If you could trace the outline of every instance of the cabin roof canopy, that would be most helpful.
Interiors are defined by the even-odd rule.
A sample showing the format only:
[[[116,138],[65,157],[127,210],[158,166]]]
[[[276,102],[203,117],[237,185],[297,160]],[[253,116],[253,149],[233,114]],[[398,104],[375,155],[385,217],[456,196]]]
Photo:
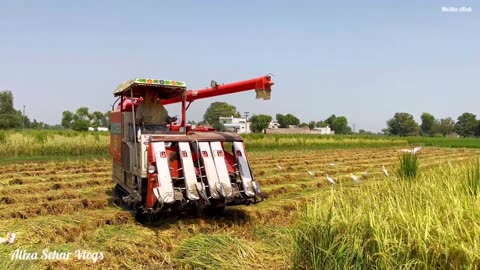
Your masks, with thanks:
[[[139,97],[144,96],[147,89],[153,88],[158,90],[158,95],[160,99],[167,99],[179,96],[182,92],[186,90],[186,83],[181,81],[163,80],[159,79],[139,78],[134,79],[125,81],[120,84],[115,88],[114,92],[114,96],[130,96],[133,91],[133,97]]]

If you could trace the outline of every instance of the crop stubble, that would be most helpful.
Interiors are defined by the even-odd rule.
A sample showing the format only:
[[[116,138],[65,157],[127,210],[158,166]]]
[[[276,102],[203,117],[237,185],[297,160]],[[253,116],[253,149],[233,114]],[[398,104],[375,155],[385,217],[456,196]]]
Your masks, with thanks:
[[[261,251],[258,256],[265,258],[258,262],[257,268],[285,268],[288,260],[282,254],[281,239],[271,242],[274,230],[288,226],[299,202],[316,197],[329,190],[331,185],[325,179],[326,173],[335,178],[342,186],[356,188],[348,174],[353,173],[359,175],[368,169],[370,175],[359,184],[367,186],[370,181],[384,181],[382,165],[393,172],[393,166],[399,154],[399,148],[379,148],[373,149],[319,150],[295,151],[269,151],[249,153],[254,175],[269,198],[261,204],[228,208],[224,217],[172,217],[146,225],[137,224],[132,215],[116,205],[113,197],[113,184],[111,180],[111,161],[107,159],[57,162],[33,162],[3,165],[0,175],[0,234],[10,231],[18,232],[15,245],[1,247],[2,254],[0,258],[9,260],[9,256],[15,249],[27,247],[37,251],[43,248],[67,247],[67,249],[83,248],[104,253],[105,259],[95,264],[87,261],[38,261],[39,266],[70,267],[81,268],[99,264],[103,267],[120,268],[139,267],[142,263],[145,268],[175,268],[175,250],[181,243],[199,234],[231,234],[250,243]],[[430,167],[450,161],[455,163],[479,154],[480,150],[469,149],[423,148],[421,152],[421,166]],[[22,262],[16,261],[6,265],[12,267],[22,266]],[[314,176],[307,175],[308,171],[314,172]]]

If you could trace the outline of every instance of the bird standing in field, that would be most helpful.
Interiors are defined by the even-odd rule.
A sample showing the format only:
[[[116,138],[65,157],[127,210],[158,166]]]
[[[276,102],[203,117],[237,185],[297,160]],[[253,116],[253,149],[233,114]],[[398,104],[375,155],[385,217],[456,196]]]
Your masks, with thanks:
[[[452,169],[453,169],[453,166],[450,160],[448,160],[449,167]]]
[[[389,176],[388,172],[385,167],[386,166],[382,166],[382,169],[384,173],[387,177]]]
[[[350,173],[350,175],[353,181],[357,183],[359,182],[359,180],[358,176],[357,176],[352,173]]]
[[[315,174],[310,171],[308,171],[308,174],[311,176],[315,176],[313,175]]]
[[[412,154],[415,154],[423,148],[421,147],[415,147],[412,152],[414,153]]]
[[[1,237],[0,238],[0,244],[12,244],[14,242],[16,235],[15,233],[8,232],[5,238]]]
[[[333,178],[331,178],[327,173],[326,178],[331,184],[336,184]]]
[[[368,176],[368,170],[367,170],[363,173],[362,177],[366,179]]]
[[[283,167],[279,165],[277,165],[277,167],[279,171],[283,169]]]
[[[415,147],[412,149],[404,149],[400,150],[400,151],[412,154],[415,154],[423,148],[421,147]]]

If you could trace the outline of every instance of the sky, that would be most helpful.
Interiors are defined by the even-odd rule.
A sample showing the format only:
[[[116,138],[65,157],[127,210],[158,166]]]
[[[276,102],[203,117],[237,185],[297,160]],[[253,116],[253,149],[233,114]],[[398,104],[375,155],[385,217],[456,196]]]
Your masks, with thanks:
[[[227,1],[44,1],[0,0],[0,90],[12,90],[16,109],[24,110],[29,119],[59,125],[64,110],[74,111],[84,105],[92,111],[105,112],[112,109],[114,88],[124,80],[140,77],[185,81],[191,90],[208,87],[212,79],[224,84],[272,74],[274,84],[270,100],[256,100],[254,90],[194,101],[187,112],[189,120],[200,121],[210,103],[218,101],[230,103],[242,114],[293,114],[303,122],[324,120],[333,114],[347,117],[350,127],[380,132],[397,111],[411,113],[420,124],[420,114],[427,112],[438,118],[452,117],[455,121],[464,111],[480,116],[480,2],[471,0],[391,1]],[[167,105],[170,115],[179,114],[180,105]],[[459,8],[457,12],[442,11],[442,6]],[[460,12],[461,7],[471,7],[471,11]]]

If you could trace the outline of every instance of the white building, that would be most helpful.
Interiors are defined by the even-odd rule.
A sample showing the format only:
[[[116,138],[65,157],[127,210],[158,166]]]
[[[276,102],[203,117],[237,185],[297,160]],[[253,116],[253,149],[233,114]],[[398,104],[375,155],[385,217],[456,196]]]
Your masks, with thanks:
[[[280,126],[280,125],[277,120],[273,120],[269,123],[268,128],[279,128]]]
[[[88,130],[91,131],[109,131],[107,127],[99,127],[95,128],[93,127],[89,127]]]
[[[251,133],[250,126],[251,122],[247,122],[246,118],[235,118],[233,116],[229,117],[219,117],[219,121],[226,127],[227,131],[235,132],[240,134],[241,133]]]
[[[331,130],[329,126],[325,127],[315,127],[313,130],[321,134],[331,135],[335,134],[335,131]]]

